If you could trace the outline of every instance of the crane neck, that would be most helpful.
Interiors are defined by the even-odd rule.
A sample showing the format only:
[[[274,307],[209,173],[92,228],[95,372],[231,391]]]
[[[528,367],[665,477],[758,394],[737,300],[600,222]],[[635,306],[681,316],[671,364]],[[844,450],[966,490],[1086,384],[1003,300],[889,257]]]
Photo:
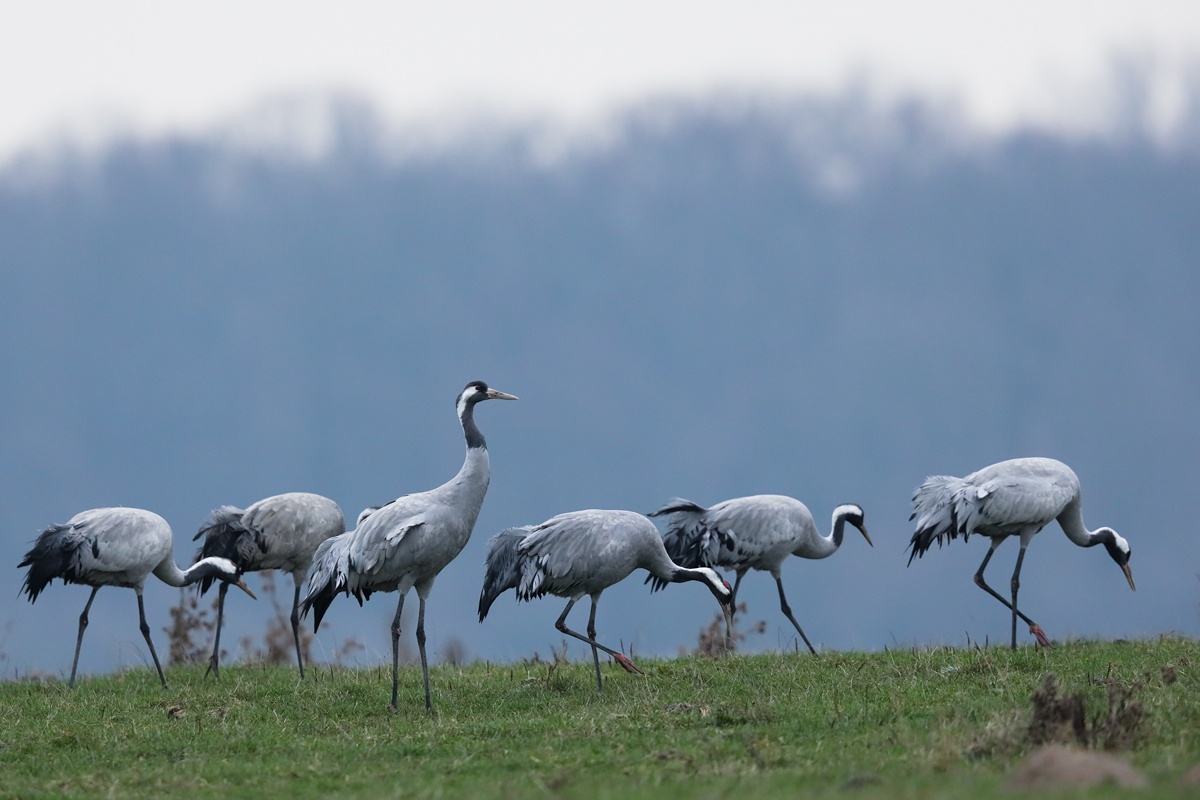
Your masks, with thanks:
[[[1059,515],[1057,519],[1066,536],[1075,544],[1081,547],[1091,547],[1102,543],[1106,537],[1100,534],[1089,531],[1082,519],[1080,500],[1076,498],[1069,503]]]
[[[477,487],[481,495],[485,492],[490,481],[490,459],[486,447],[467,447],[463,464],[458,473],[450,483],[456,485]]]
[[[477,402],[463,402],[459,412],[460,421],[463,428],[468,449],[486,449],[486,442],[474,420],[474,409]]]
[[[826,558],[834,554],[841,546],[844,537],[845,517],[836,510],[832,517],[832,531],[830,535],[822,537],[813,526],[811,539],[803,546],[804,557],[814,560]]]
[[[845,520],[844,516],[835,511],[832,518],[832,532],[830,538],[832,542],[832,548],[835,552],[841,546],[844,536]]]
[[[707,567],[702,567],[693,569],[680,566],[673,561],[656,533],[653,540],[654,546],[650,547],[639,560],[639,566],[646,569],[652,576],[666,583],[677,583],[689,581],[700,581],[705,583],[715,595],[719,592],[719,586],[724,586],[724,582],[715,571]]]
[[[436,491],[440,493],[448,493],[444,500],[464,511],[467,516],[467,530],[471,531],[483,503],[490,481],[490,461],[488,451],[485,446],[470,446],[471,439],[468,434],[468,443],[463,464],[456,475]]]
[[[174,562],[173,556],[169,555],[152,570],[154,575],[168,585],[176,587],[184,587],[195,583],[207,577],[227,576],[226,570],[222,568],[221,563],[229,564],[228,560],[215,557],[204,558],[184,571]]]

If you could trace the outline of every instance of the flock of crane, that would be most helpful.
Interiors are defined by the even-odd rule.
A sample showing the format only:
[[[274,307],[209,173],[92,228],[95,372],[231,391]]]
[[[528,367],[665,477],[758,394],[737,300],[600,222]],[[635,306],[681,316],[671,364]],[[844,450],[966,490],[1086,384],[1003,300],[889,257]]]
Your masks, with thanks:
[[[54,577],[93,588],[81,615],[69,686],[74,687],[80,650],[91,604],[102,585],[135,589],[141,629],[163,686],[167,684],[144,617],[143,588],[149,574],[177,588],[199,582],[201,593],[219,581],[216,636],[208,670],[219,676],[220,633],[226,592],[231,584],[254,596],[241,577],[246,572],[276,568],[291,573],[295,587],[291,621],[300,675],[305,676],[298,621],[312,610],[315,631],[336,594],[353,594],[360,604],[374,592],[399,592],[392,624],[392,709],[397,707],[400,618],[408,591],[415,588],[419,602],[416,628],[426,707],[431,707],[425,628],[425,604],[437,575],[461,552],[471,535],[490,482],[487,445],[474,420],[474,407],[484,400],[518,398],[472,380],[457,397],[457,414],[466,439],[466,457],[460,471],[444,485],[364,510],[348,533],[337,503],[316,494],[290,493],[266,498],[244,510],[226,505],[213,511],[194,538],[204,540],[194,564],[186,570],[175,565],[171,526],[154,512],[130,508],[95,508],[44,530],[18,566],[29,568],[22,588],[32,603]],[[602,689],[599,655],[601,649],[629,672],[640,671],[625,654],[597,642],[596,609],[601,592],[641,568],[652,591],[683,581],[701,581],[717,599],[730,637],[738,589],[747,570],[769,571],[777,584],[781,609],[812,652],[816,652],[788,606],[780,571],[788,554],[818,560],[837,552],[849,523],[871,544],[860,505],[842,504],[833,511],[831,534],[821,535],[804,503],[776,494],[730,499],[707,509],[678,497],[648,516],[666,518],[662,533],[649,517],[631,511],[591,509],[560,514],[540,524],[507,529],[490,540],[478,612],[481,623],[499,595],[513,588],[519,601],[551,594],[569,599],[555,626],[559,631],[591,645],[598,689]],[[909,564],[936,543],[977,533],[990,539],[990,547],[974,577],[975,583],[1012,611],[1011,647],[1016,648],[1018,616],[1041,646],[1051,644],[1041,628],[1017,608],[1020,569],[1030,540],[1049,522],[1056,519],[1070,540],[1081,547],[1103,545],[1133,588],[1129,543],[1109,527],[1088,531],[1081,520],[1079,480],[1068,466],[1049,458],[1022,458],[997,463],[964,477],[932,476],[915,492]],[[984,572],[996,548],[1010,535],[1019,538],[1020,548],[1007,599],[984,582]],[[586,636],[565,624],[576,601],[592,598]],[[732,588],[713,568],[733,569],[737,578]],[[307,575],[307,595],[300,598]]]

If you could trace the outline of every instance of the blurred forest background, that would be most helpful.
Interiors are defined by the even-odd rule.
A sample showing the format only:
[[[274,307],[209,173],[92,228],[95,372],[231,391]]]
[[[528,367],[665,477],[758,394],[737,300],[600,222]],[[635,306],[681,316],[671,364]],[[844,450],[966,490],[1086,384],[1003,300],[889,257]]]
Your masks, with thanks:
[[[360,508],[441,484],[460,467],[464,444],[452,402],[467,380],[483,379],[521,401],[481,405],[476,418],[490,445],[494,479],[472,541],[436,584],[428,608],[431,654],[504,661],[548,654],[562,642],[552,625],[565,601],[499,602],[482,626],[474,614],[490,534],[586,506],[650,511],[674,495],[704,504],[760,492],[792,494],[810,506],[824,533],[836,503],[862,503],[875,549],[855,535],[827,562],[789,561],[783,575],[796,616],[817,645],[837,649],[1006,641],[1008,613],[970,582],[986,544],[956,542],[905,569],[910,493],[928,474],[964,474],[1001,458],[1046,454],[1070,463],[1083,481],[1086,524],[1113,526],[1132,543],[1135,594],[1102,550],[1078,550],[1053,526],[1032,545],[1022,576],[1022,607],[1055,638],[1200,634],[1199,538],[1187,510],[1200,482],[1200,79],[1171,131],[1153,130],[1136,69],[1114,73],[1111,121],[1102,133],[972,130],[951,106],[917,99],[883,103],[864,85],[833,95],[716,94],[702,101],[659,98],[629,108],[589,135],[486,117],[466,120],[450,136],[388,129],[368,104],[350,96],[283,98],[207,136],[121,140],[93,149],[51,145],[0,166],[0,508],[10,589],[0,605],[3,677],[67,672],[86,589],[56,585],[32,607],[18,593],[17,563],[40,529],[90,507],[132,504],[161,512],[175,527],[177,560],[190,564],[195,530],[211,508],[301,489],[335,498],[352,526]],[[664,656],[692,647],[717,608],[702,586],[686,584],[653,596],[634,579],[605,593],[597,620],[601,640]],[[110,589],[98,594],[81,661],[82,672],[146,663],[131,591]],[[318,661],[357,639],[361,664],[385,660],[395,595],[378,595],[363,608],[338,599],[312,648]],[[748,649],[793,649],[796,639],[766,574],[750,575],[741,596],[766,629],[742,643]],[[230,594],[225,641],[236,659],[239,636],[264,630],[271,608]],[[152,579],[146,594],[156,640],[180,594]],[[989,567],[994,586],[1006,586],[1018,548],[1007,544]]]

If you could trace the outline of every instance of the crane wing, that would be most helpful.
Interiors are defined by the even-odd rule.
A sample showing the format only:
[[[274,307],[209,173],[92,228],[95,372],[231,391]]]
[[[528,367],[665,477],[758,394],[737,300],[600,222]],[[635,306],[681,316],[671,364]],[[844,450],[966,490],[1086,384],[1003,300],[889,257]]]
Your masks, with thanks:
[[[81,536],[86,544],[75,551],[81,568],[106,573],[124,573],[145,566],[147,571],[171,552],[170,527],[162,517],[139,509],[111,508],[84,512],[72,518],[69,522],[75,534]]]
[[[714,563],[701,565],[743,568],[746,562],[754,562],[764,553],[783,545],[797,542],[805,520],[811,520],[811,514],[805,505],[794,498],[776,495],[758,495],[724,501],[711,507],[704,518],[704,523],[712,530],[720,545],[720,551]]]
[[[629,554],[622,550],[623,538],[608,535],[611,530],[627,522],[606,512],[585,510],[557,516],[535,527],[519,545],[519,552],[524,556],[521,567],[521,579],[517,589],[518,598],[526,601],[551,592],[568,597],[582,590],[585,584],[605,583],[606,576],[618,573],[623,577],[633,570],[627,563]]]
[[[356,531],[350,547],[350,563],[354,571],[363,574],[368,574],[387,561],[404,540],[409,533],[425,523],[425,513],[412,514],[396,520],[394,514],[376,513],[366,519],[363,526]]]
[[[1033,474],[1016,474],[982,481],[963,497],[959,504],[960,529],[965,533],[994,530],[1015,533],[1030,526],[1043,526],[1056,518],[1075,496],[1076,489],[1067,475],[1046,477]]]

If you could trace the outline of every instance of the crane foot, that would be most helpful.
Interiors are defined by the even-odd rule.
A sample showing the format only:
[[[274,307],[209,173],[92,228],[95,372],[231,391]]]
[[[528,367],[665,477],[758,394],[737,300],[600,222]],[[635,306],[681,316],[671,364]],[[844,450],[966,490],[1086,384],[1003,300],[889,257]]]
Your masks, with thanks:
[[[638,674],[644,674],[629,658],[622,654],[618,653],[613,655],[614,660],[628,672]]]
[[[206,669],[205,675],[206,679],[211,672],[215,678],[219,679],[219,661],[215,655],[209,659],[208,667]]]
[[[1029,629],[1030,633],[1036,638],[1038,645],[1045,647],[1052,647],[1052,643],[1038,624],[1032,624]]]

